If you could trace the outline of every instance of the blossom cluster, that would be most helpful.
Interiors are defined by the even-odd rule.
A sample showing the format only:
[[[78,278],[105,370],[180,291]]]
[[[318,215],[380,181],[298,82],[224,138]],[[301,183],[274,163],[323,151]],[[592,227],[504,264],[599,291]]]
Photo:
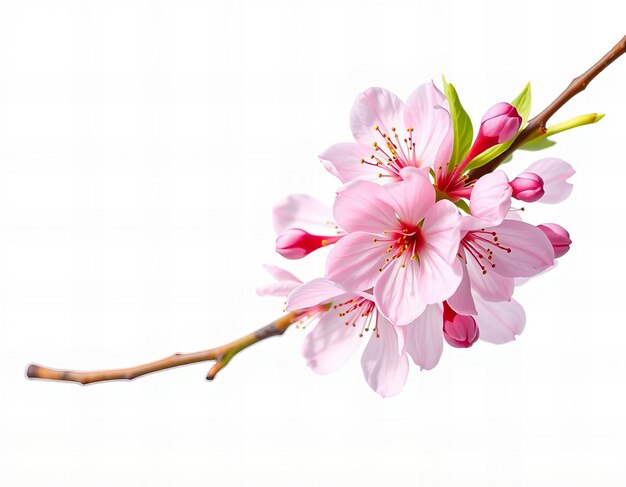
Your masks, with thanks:
[[[568,232],[556,223],[534,225],[523,221],[513,199],[526,203],[559,203],[568,197],[573,187],[566,180],[575,173],[569,163],[556,158],[540,159],[512,180],[500,169],[475,178],[471,171],[487,163],[509,146],[526,123],[529,107],[520,96],[512,103],[498,103],[486,112],[474,139],[469,119],[446,82],[445,96],[431,81],[417,88],[405,102],[383,88],[370,88],[356,98],[349,120],[355,142],[334,144],[319,156],[323,166],[340,181],[332,210],[314,198],[304,194],[291,195],[274,207],[277,252],[288,259],[299,259],[323,247],[330,247],[324,275],[305,283],[279,267],[266,266],[277,282],[259,289],[259,294],[285,296],[288,310],[308,309],[312,330],[304,340],[303,353],[311,369],[325,375],[343,365],[369,335],[361,360],[365,381],[382,397],[400,393],[407,378],[410,360],[422,369],[432,369],[439,362],[445,343],[456,348],[470,348],[478,339],[497,344],[509,342],[522,332],[525,324],[524,309],[513,297],[516,285],[551,268],[569,249],[571,242]]]

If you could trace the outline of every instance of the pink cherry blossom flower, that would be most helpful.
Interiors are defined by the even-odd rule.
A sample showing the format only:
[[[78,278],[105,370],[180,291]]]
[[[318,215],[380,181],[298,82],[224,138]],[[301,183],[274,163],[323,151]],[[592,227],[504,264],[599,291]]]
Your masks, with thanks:
[[[475,314],[470,289],[489,301],[507,301],[511,299],[514,287],[514,278],[536,276],[554,264],[554,251],[550,242],[543,232],[535,226],[521,221],[506,219],[499,226],[473,229],[467,231],[461,241],[459,252],[460,259],[464,264],[462,281],[454,295],[448,300],[453,309],[462,314]]]
[[[326,277],[350,290],[365,290],[373,288],[380,311],[395,325],[400,326],[409,324],[422,313],[428,304],[439,303],[451,295],[460,283],[462,273],[460,263],[456,257],[459,241],[460,216],[454,204],[446,200],[435,202],[435,191],[427,176],[415,168],[403,168],[402,173],[403,181],[383,186],[367,181],[353,181],[337,193],[334,209],[336,221],[349,233],[332,247],[327,260]]]
[[[362,344],[364,335],[369,332],[370,336],[362,357],[361,363],[365,379],[372,389],[384,397],[392,396],[400,392],[404,386],[408,373],[408,360],[398,341],[398,335],[394,326],[376,310],[372,295],[365,293],[350,293],[337,284],[325,279],[315,279],[291,291],[288,297],[287,304],[289,310],[295,310],[324,305],[327,309],[314,325],[313,330],[306,336],[303,346],[303,354],[309,367],[317,373],[326,374],[333,372],[346,363]]]
[[[401,180],[401,170],[405,167],[421,168],[447,163],[452,152],[452,138],[451,121],[444,95],[431,82],[420,86],[410,95],[405,104],[394,94],[382,88],[370,88],[358,96],[353,106],[350,118],[350,124],[356,143],[340,143],[332,146],[320,155],[320,159],[326,168],[344,183],[356,179],[369,179],[388,178],[392,180]]]
[[[462,234],[458,254],[462,265],[462,280],[453,296],[448,299],[449,304],[458,314],[471,315],[477,314],[472,293],[477,293],[487,301],[509,301],[513,293],[516,278],[536,276],[554,264],[554,252],[549,240],[541,229],[517,219],[505,218],[509,212],[511,190],[505,174],[499,171],[481,177],[474,186],[470,199],[470,208],[472,215],[463,217],[461,223]]]
[[[284,257],[291,259],[299,259],[318,249],[336,242],[345,234],[333,221],[332,211],[325,205],[311,196],[303,194],[295,194],[289,196],[274,207],[273,212],[274,227],[278,235],[276,241],[276,251]]]

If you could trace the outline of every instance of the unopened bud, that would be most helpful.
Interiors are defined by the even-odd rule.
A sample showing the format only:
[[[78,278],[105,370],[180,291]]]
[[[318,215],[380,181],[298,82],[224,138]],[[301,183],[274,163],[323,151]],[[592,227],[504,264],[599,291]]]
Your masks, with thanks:
[[[512,190],[512,197],[525,202],[534,202],[540,199],[545,194],[544,187],[544,181],[539,175],[529,172],[522,173],[512,181],[510,183]]]
[[[479,337],[479,330],[475,320],[472,316],[461,315],[456,313],[444,300],[443,325],[443,332],[446,342],[450,345],[456,348],[469,348],[476,342]]]
[[[301,229],[295,228],[291,228],[280,234],[276,240],[276,251],[284,257],[288,259],[299,259],[304,257],[310,253],[324,246],[337,242],[343,236],[323,236],[313,235]]]
[[[566,254],[569,250],[572,242],[569,233],[564,228],[557,224],[552,223],[538,224],[538,228],[543,231],[548,238],[554,250],[555,258],[558,258]]]
[[[508,141],[516,135],[522,123],[522,119],[515,107],[506,102],[502,102],[495,105],[486,112],[481,121],[481,125],[475,140],[465,160],[468,162],[486,150],[494,146]]]

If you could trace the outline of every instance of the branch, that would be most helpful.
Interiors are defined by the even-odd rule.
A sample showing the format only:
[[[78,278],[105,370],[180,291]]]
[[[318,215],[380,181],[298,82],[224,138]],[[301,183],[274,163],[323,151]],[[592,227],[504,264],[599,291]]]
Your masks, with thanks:
[[[84,385],[90,383],[115,380],[131,380],[144,375],[163,370],[190,364],[207,361],[215,361],[207,376],[207,380],[213,380],[221,369],[225,367],[236,354],[254,344],[274,336],[280,336],[294,323],[311,313],[312,309],[305,309],[289,313],[258,330],[239,339],[225,345],[207,350],[183,354],[179,353],[153,362],[133,367],[117,369],[93,371],[82,371],[54,369],[34,364],[27,366],[26,375],[29,379],[38,379],[76,382]]]
[[[619,57],[626,52],[626,36],[624,36],[616,45],[595,64],[583,74],[573,80],[565,90],[549,105],[540,113],[528,122],[527,126],[522,130],[510,147],[495,158],[486,164],[469,172],[468,176],[468,180],[475,180],[496,169],[506,158],[527,141],[545,134],[547,121],[565,104],[576,95],[584,90],[593,79]]]

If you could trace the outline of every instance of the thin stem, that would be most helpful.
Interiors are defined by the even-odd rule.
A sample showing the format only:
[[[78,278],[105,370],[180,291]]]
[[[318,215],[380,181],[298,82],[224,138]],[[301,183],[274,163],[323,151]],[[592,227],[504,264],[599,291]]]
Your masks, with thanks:
[[[254,344],[274,336],[280,336],[293,324],[310,313],[312,309],[304,309],[287,314],[258,330],[228,344],[207,350],[183,354],[179,353],[153,362],[133,367],[94,371],[83,371],[56,369],[34,364],[29,365],[26,372],[26,376],[31,379],[40,379],[76,382],[84,385],[90,383],[115,380],[131,380],[144,375],[163,370],[190,364],[207,361],[215,361],[207,376],[207,380],[213,380],[221,369],[225,367],[236,354]]]
[[[510,147],[501,154],[486,164],[469,172],[469,180],[475,180],[488,173],[494,170],[511,154],[528,140],[541,136],[546,133],[546,125],[549,119],[564,105],[573,97],[584,90],[593,79],[619,57],[626,52],[626,36],[624,36],[615,46],[587,71],[578,77],[572,80],[568,87],[551,103],[540,113],[528,122],[527,126],[520,133]]]

